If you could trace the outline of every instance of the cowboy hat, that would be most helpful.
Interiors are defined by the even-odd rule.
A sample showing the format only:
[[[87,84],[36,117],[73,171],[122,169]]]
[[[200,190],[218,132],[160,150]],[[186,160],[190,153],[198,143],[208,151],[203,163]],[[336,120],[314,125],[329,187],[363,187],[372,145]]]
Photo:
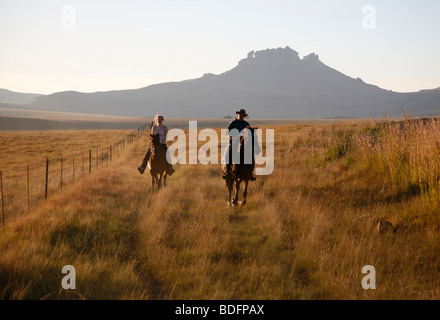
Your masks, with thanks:
[[[245,110],[246,109],[241,109],[237,111],[236,110],[236,114],[239,114],[244,116],[245,117],[249,116],[248,115]]]

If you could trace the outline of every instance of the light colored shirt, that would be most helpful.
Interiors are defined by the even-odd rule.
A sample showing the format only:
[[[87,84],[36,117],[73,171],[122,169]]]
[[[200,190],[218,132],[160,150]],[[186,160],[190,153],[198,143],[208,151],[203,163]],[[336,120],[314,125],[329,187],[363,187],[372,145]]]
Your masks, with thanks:
[[[163,125],[154,125],[152,128],[151,133],[154,135],[159,134],[159,139],[161,144],[166,144],[166,138],[168,130],[167,126]]]

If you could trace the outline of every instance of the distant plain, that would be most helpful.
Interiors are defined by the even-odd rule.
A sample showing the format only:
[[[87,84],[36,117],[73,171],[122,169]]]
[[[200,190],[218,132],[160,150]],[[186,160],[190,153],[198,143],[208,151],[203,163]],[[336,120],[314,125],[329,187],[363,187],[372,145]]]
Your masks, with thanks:
[[[105,129],[136,129],[150,123],[154,119],[154,114],[149,117],[129,117],[87,113],[78,113],[28,109],[24,108],[14,108],[0,107],[0,131],[45,130],[82,130]],[[168,118],[165,113],[165,124],[170,128],[188,128],[188,121],[198,121],[198,128],[217,128],[222,127],[226,128],[228,123],[234,119],[216,118]],[[270,126],[304,124],[333,123],[339,119],[302,119],[298,120],[292,119],[278,119],[274,120],[256,119],[247,119],[252,126]]]

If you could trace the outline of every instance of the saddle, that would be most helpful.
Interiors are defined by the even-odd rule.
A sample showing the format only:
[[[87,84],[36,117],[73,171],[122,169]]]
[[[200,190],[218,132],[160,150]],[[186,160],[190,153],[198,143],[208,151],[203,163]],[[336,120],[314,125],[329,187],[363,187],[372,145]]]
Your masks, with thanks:
[[[156,157],[163,159],[166,163],[166,153],[165,153],[163,148],[160,145],[156,146],[152,143],[150,145],[150,149],[151,155],[149,160],[147,166],[151,171],[152,168],[151,163],[154,158]]]

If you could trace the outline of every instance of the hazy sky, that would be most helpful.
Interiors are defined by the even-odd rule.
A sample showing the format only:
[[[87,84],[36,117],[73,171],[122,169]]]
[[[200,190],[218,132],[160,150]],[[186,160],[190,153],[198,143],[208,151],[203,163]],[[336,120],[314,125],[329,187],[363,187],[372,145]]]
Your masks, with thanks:
[[[157,83],[197,78],[206,73],[218,74],[231,69],[251,51],[288,46],[297,51],[301,58],[314,51],[325,64],[353,77],[359,77],[368,82],[393,91],[414,91],[440,87],[440,0],[384,0],[380,1],[336,0],[300,0],[192,0],[98,1],[0,0],[0,87],[15,91],[47,94],[67,90],[87,92],[140,88]],[[372,6],[363,12],[364,6]]]

